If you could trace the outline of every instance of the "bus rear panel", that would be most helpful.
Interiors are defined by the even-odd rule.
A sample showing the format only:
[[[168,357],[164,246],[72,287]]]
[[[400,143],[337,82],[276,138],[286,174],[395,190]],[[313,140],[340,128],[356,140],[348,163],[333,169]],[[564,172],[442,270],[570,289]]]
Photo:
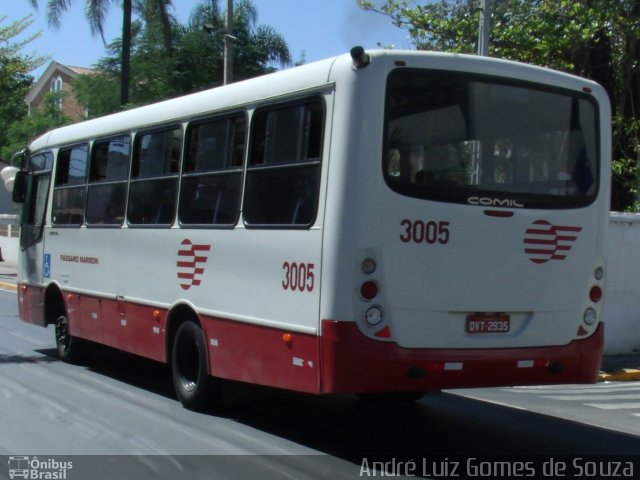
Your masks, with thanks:
[[[363,121],[373,133],[346,148],[345,157],[360,160],[344,170],[351,192],[344,211],[335,214],[349,217],[352,223],[335,221],[341,231],[327,248],[342,252],[344,259],[335,261],[334,279],[339,291],[351,290],[351,305],[342,304],[337,293],[322,325],[325,390],[371,392],[527,384],[596,382],[604,341],[601,313],[605,263],[603,249],[609,194],[609,114],[607,97],[599,86],[585,80],[513,64],[486,65],[476,58],[421,57],[410,54],[381,61],[378,57],[356,74],[365,77],[368,70],[387,69],[375,86],[386,93],[378,115]],[[353,124],[362,106],[375,89],[354,88]],[[341,321],[349,314],[356,319],[352,322]]]

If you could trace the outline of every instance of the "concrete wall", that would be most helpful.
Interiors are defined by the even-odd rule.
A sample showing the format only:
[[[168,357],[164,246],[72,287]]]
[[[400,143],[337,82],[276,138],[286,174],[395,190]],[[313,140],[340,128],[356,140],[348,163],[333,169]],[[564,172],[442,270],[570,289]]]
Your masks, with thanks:
[[[16,267],[17,263],[19,246],[19,241],[18,237],[19,233],[19,228],[17,225],[17,217],[14,215],[0,214],[0,250],[4,261],[0,263],[0,266],[7,267]]]
[[[625,354],[640,352],[640,214],[612,213],[610,223],[603,311],[603,319],[605,323],[605,354]],[[3,226],[16,221],[14,216],[0,215],[0,247],[5,261],[1,265],[7,267],[16,267],[19,247],[18,237],[6,237],[7,229]]]
[[[610,354],[624,354],[640,352],[640,214],[621,213],[613,212],[611,215],[607,253],[606,281],[604,294],[603,317],[605,324],[605,353]]]

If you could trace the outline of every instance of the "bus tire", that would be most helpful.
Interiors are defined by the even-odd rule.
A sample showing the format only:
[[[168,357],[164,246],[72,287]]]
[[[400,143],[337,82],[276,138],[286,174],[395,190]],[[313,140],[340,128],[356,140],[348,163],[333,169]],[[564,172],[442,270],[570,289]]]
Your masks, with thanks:
[[[176,395],[184,407],[191,410],[203,410],[212,399],[213,394],[214,380],[208,374],[206,344],[202,330],[199,325],[191,321],[185,321],[177,329],[172,346],[171,365],[172,378]]]
[[[55,328],[55,337],[57,353],[58,357],[63,361],[67,363],[78,363],[84,358],[85,350],[83,341],[79,338],[72,336],[69,327],[69,321],[66,314],[60,314],[56,319],[54,324]]]

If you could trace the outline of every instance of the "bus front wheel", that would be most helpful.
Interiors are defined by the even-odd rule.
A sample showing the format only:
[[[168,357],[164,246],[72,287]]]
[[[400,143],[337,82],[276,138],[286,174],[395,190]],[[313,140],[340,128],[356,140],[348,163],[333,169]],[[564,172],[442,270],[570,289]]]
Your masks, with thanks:
[[[184,407],[193,410],[203,410],[213,398],[215,385],[214,379],[208,376],[206,344],[202,330],[197,324],[191,321],[186,321],[179,326],[174,338],[171,359],[171,369],[174,388],[177,396]]]

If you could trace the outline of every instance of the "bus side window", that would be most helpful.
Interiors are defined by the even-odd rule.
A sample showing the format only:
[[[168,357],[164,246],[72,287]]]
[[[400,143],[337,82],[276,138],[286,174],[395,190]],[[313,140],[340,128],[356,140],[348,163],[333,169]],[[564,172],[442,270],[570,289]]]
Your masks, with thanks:
[[[247,172],[243,215],[247,226],[302,228],[311,226],[315,220],[318,204],[323,137],[324,109],[322,101],[317,98],[296,103],[266,108],[256,111],[253,122],[250,161]]]
[[[93,144],[90,168],[89,183],[87,194],[87,208],[86,217],[88,225],[114,225],[118,226],[123,224],[126,201],[127,183],[129,175],[129,165],[130,137],[127,135],[104,141],[100,141]]]
[[[181,127],[137,134],[134,145],[131,180],[130,186],[127,217],[129,224],[134,226],[153,225],[159,225],[170,226],[174,223],[177,200],[178,184],[178,174],[183,133]]]
[[[187,140],[183,170],[179,215],[180,223],[184,225],[219,226],[233,226],[237,221],[239,214],[242,183],[242,170],[246,138],[246,120],[243,113],[190,124],[187,131]]]
[[[83,223],[85,208],[86,175],[88,156],[88,144],[82,144],[73,147],[59,150],[58,155],[55,177],[52,213],[52,224],[57,225],[79,226]]]

